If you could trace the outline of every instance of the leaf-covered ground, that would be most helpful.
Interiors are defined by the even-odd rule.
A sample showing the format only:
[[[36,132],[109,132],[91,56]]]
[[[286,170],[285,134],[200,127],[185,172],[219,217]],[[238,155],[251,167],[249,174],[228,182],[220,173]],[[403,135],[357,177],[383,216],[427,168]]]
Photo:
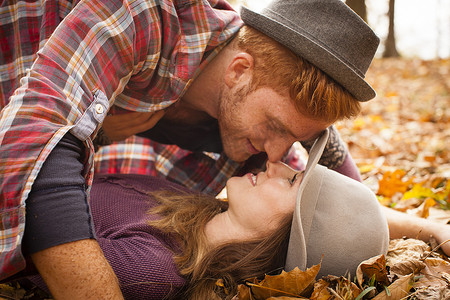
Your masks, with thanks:
[[[427,61],[416,59],[383,59],[374,61],[367,78],[373,85],[377,92],[377,97],[363,105],[363,111],[360,117],[353,120],[342,122],[337,125],[344,139],[348,142],[350,150],[361,171],[364,180],[379,196],[382,203],[404,211],[426,203],[430,210],[430,217],[443,222],[450,221],[450,206],[448,198],[448,191],[450,184],[450,59]],[[429,199],[428,204],[421,200]]]
[[[347,141],[351,152],[360,169],[365,183],[376,192],[382,204],[410,213],[434,219],[446,223],[450,221],[450,107],[450,59],[427,61],[416,59],[379,59],[374,61],[367,77],[377,92],[377,98],[363,104],[363,111],[359,118],[337,124],[343,139]],[[407,299],[450,299],[450,268],[449,259],[433,249],[435,245],[429,245],[417,240],[391,240],[388,256],[375,257],[361,264],[357,278],[333,277],[316,278],[320,265],[312,267],[304,272],[296,270],[276,276],[269,276],[261,281],[254,279],[240,287],[236,300],[267,299],[359,299],[388,299],[392,300]],[[45,299],[44,295],[26,286],[4,286],[0,287],[0,299]],[[219,290],[222,283],[218,282]]]

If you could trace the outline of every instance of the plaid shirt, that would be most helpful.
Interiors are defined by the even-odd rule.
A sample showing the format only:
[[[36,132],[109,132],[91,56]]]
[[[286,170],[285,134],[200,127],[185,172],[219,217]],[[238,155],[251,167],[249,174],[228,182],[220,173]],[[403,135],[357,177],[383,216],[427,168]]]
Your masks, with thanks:
[[[154,111],[166,108],[178,100],[197,73],[243,25],[239,15],[223,0],[199,1],[145,0],[97,0],[81,1],[76,5],[62,1],[28,2],[2,1],[0,14],[1,70],[2,106],[13,91],[21,77],[20,86],[13,94],[8,105],[2,111],[0,122],[0,175],[1,193],[0,254],[1,280],[25,268],[25,263],[20,250],[25,220],[25,201],[42,165],[53,148],[68,131],[86,143],[87,148],[84,177],[88,188],[92,182],[93,148],[91,140],[112,104],[133,111]],[[24,77],[25,70],[33,60],[33,66]]]

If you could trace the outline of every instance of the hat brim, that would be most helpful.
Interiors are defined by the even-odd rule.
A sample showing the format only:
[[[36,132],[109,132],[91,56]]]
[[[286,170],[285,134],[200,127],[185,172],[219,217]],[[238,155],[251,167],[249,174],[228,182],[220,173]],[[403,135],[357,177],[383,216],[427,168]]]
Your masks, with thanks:
[[[295,53],[320,69],[349,91],[358,101],[365,102],[377,96],[374,90],[364,79],[361,75],[354,72],[344,60],[336,56],[328,50],[325,45],[321,45],[309,38],[307,33],[292,29],[266,16],[256,12],[242,5],[240,15],[245,24],[251,26],[285,46]]]
[[[316,140],[309,153],[308,161],[304,173],[302,181],[297,192],[296,205],[293,216],[286,260],[285,267],[286,270],[291,270],[298,266],[301,270],[306,270],[307,260],[307,250],[306,241],[309,233],[313,215],[310,211],[314,211],[315,205],[320,189],[318,188],[309,188],[310,193],[309,197],[310,201],[302,203],[302,196],[309,182],[320,186],[321,175],[314,172],[316,166],[321,156],[329,138],[329,129],[327,128],[323,134]]]

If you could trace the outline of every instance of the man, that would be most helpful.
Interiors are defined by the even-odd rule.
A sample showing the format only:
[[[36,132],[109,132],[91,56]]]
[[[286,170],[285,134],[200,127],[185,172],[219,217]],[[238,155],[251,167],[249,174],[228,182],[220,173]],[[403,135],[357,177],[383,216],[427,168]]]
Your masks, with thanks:
[[[23,247],[46,282],[55,298],[81,299],[100,298],[121,299],[121,293],[113,272],[104,258],[93,234],[88,205],[89,188],[92,178],[93,140],[113,103],[118,113],[122,110],[144,113],[145,125],[135,130],[156,140],[193,147],[194,152],[224,150],[225,154],[217,162],[213,180],[201,173],[198,178],[187,178],[189,173],[173,174],[161,173],[176,181],[208,182],[199,188],[207,192],[217,191],[225,178],[249,167],[242,162],[264,151],[271,161],[281,160],[294,141],[310,141],[339,118],[354,116],[359,110],[358,100],[365,101],[376,95],[363,78],[378,45],[378,37],[340,1],[280,1],[262,15],[244,9],[242,17],[252,27],[274,39],[281,32],[281,40],[290,50],[270,40],[283,54],[267,68],[255,75],[259,63],[252,51],[261,45],[245,48],[246,35],[232,39],[242,26],[242,22],[225,2],[147,1],[124,2],[120,1],[90,0],[77,3],[61,3],[59,8],[48,1],[42,24],[56,24],[62,14],[65,18],[51,36],[44,26],[41,35],[48,39],[39,51],[33,65],[2,111],[0,123],[0,156],[2,219],[2,250],[1,255],[2,279],[11,276],[25,267],[21,250],[26,211],[26,228]],[[336,155],[329,156],[335,167],[354,166],[345,149],[341,148]],[[176,126],[189,129],[188,141],[180,140],[180,134],[167,141],[166,131]],[[205,134],[216,136],[220,128],[221,139],[200,146],[196,142]],[[66,152],[66,160],[54,160],[51,153],[57,148]],[[294,25],[301,16],[307,21],[309,33]],[[273,75],[282,64],[291,66],[277,76]],[[342,144],[336,134],[329,148]],[[343,29],[351,31],[342,35],[345,39],[335,39]],[[288,76],[297,78],[306,73],[294,85]],[[287,24],[276,14],[289,16]],[[292,17],[291,11],[305,11]],[[304,57],[307,61],[300,60],[293,53]],[[151,129],[164,116],[161,122]]]

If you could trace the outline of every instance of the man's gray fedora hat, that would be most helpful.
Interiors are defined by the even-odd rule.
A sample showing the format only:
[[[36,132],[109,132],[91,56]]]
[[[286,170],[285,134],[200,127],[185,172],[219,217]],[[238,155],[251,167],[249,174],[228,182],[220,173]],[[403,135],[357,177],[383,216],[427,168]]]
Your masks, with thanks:
[[[287,272],[297,267],[303,270],[321,262],[322,256],[323,258],[319,276],[331,275],[342,276],[349,272],[354,275],[359,263],[371,257],[386,253],[388,249],[389,237],[387,222],[380,205],[374,193],[362,183],[317,164],[328,139],[328,128],[323,135],[317,140],[311,149],[301,184],[297,195],[296,206],[293,217],[285,268]]]
[[[366,101],[375,97],[376,93],[364,79],[366,73],[371,63],[379,44],[379,39],[367,24],[341,0],[275,0],[259,13],[245,7],[241,7],[241,17],[244,23],[258,30],[282,44],[323,71],[349,91],[358,101]]]

